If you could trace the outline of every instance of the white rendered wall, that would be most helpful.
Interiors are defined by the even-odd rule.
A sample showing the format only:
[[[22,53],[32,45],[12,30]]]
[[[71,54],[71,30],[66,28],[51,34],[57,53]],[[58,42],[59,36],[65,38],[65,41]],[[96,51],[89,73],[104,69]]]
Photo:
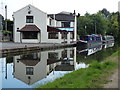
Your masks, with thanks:
[[[74,27],[74,22],[70,22],[70,27]]]
[[[13,14],[14,16],[14,42],[20,42],[20,32],[17,32],[17,28],[21,29],[22,28],[26,25],[28,25],[35,24],[41,31],[41,40],[39,41],[44,42],[45,42],[47,38],[48,37],[46,31],[47,33],[47,14],[32,6],[33,5],[29,5],[19,10]],[[26,23],[26,16],[33,16],[34,18],[34,23]],[[28,14],[28,7],[30,7],[31,13],[32,14]]]

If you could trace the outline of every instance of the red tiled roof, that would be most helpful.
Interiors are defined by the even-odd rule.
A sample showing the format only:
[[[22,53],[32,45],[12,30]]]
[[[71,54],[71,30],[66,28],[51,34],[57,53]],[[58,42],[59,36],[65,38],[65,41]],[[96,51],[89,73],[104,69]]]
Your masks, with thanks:
[[[47,26],[47,32],[52,32],[50,31],[55,32],[68,32],[65,30],[61,30],[54,27]]]
[[[39,32],[41,30],[35,25],[26,25],[21,29],[17,31],[23,32],[21,31],[34,31]]]

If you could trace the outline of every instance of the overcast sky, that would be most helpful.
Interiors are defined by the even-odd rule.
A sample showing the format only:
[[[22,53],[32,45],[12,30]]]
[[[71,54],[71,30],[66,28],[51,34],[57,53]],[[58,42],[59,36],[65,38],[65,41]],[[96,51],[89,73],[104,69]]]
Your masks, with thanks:
[[[14,12],[29,4],[31,4],[38,8],[39,9],[49,14],[59,13],[59,12],[63,11],[74,12],[72,11],[76,10],[76,13],[81,13],[79,14],[83,15],[87,12],[92,14],[98,12],[98,11],[104,9],[102,8],[106,8],[108,11],[113,12],[119,11],[118,10],[118,3],[120,0],[0,0],[0,15],[1,13],[4,17],[4,8],[6,4],[8,8],[8,18],[11,19],[12,19],[12,16],[13,12]]]

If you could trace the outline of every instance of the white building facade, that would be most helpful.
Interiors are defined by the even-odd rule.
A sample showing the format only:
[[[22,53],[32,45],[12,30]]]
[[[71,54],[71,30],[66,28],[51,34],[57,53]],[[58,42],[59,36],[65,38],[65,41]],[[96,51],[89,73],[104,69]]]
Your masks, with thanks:
[[[75,41],[76,41],[76,21],[77,23],[76,18],[75,12],[74,14],[70,13],[63,12],[56,14],[48,14],[42,11],[31,5],[27,5],[27,6],[13,13],[14,27],[14,35],[13,33],[14,42],[23,43],[71,43]]]

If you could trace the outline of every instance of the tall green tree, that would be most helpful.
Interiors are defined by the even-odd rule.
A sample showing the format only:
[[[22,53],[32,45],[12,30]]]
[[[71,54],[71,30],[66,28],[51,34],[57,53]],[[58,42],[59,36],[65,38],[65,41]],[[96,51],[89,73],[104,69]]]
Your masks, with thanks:
[[[81,35],[94,34],[94,33],[104,35],[113,35],[115,38],[115,40],[119,40],[118,37],[120,37],[120,13],[116,12],[115,13],[111,13],[106,9],[105,8],[99,11],[95,14],[91,14],[87,13],[83,16],[80,16],[76,19],[78,19],[77,23],[78,25],[77,30],[78,28],[78,35]]]

